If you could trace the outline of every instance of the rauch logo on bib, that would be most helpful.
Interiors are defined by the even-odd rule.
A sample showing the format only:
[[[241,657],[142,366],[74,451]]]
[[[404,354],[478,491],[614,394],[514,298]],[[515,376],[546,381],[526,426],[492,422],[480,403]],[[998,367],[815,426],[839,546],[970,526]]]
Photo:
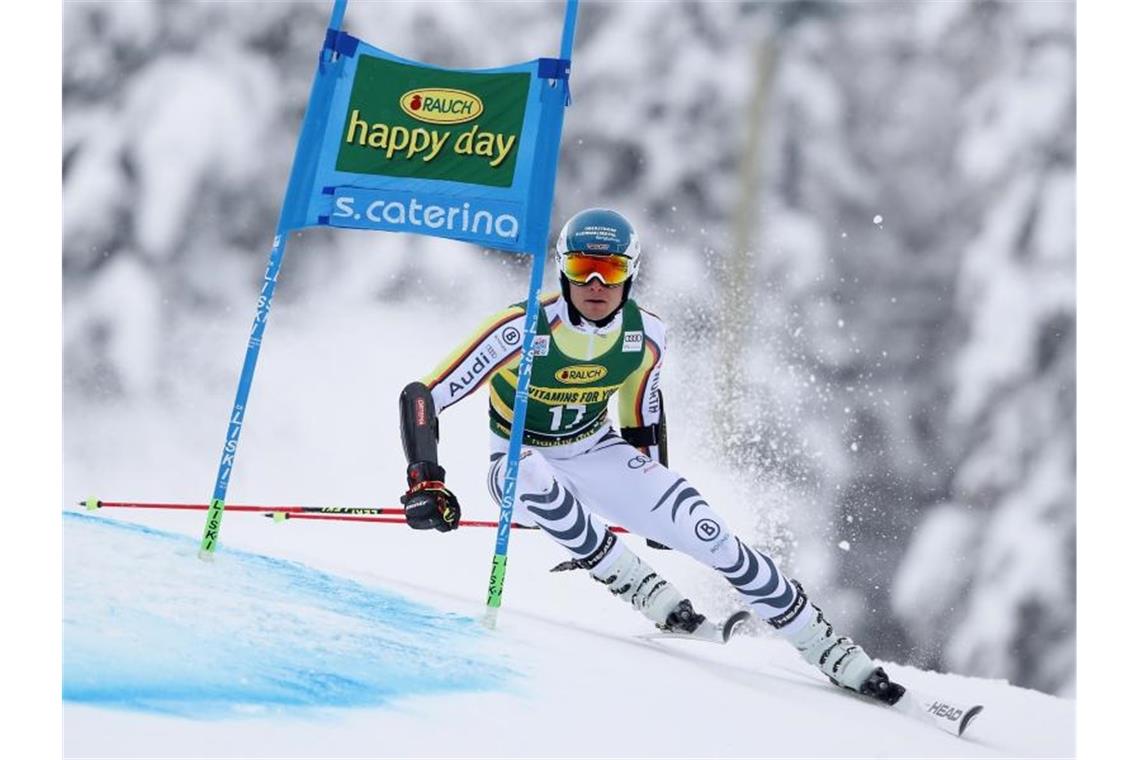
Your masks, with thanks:
[[[593,364],[587,365],[574,365],[558,370],[555,376],[558,381],[565,384],[587,384],[601,379],[607,374],[607,370],[604,366]]]

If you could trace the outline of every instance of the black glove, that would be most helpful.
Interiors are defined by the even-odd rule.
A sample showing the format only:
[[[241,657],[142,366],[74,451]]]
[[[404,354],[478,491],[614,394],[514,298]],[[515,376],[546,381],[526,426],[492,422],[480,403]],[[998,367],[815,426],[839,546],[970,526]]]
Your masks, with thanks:
[[[407,470],[409,489],[400,499],[404,507],[406,521],[411,528],[420,530],[434,528],[442,532],[450,531],[458,527],[461,512],[457,498],[444,484],[445,470],[437,464],[429,462],[418,462],[410,465]]]

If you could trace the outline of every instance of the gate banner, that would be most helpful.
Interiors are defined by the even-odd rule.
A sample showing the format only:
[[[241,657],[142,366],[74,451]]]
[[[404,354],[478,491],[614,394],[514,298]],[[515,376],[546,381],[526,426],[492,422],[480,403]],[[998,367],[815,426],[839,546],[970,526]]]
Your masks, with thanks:
[[[496,69],[472,70],[445,69],[397,57],[341,31],[329,33],[298,149],[298,167],[284,209],[286,226],[293,229],[320,225],[421,234],[468,241],[499,250],[544,254],[563,113],[568,101],[569,60],[544,58]]]

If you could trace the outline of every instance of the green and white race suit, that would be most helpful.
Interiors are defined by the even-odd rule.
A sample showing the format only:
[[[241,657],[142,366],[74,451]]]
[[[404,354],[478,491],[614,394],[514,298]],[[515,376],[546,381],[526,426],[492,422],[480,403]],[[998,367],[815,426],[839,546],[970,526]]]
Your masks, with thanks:
[[[557,294],[543,295],[535,340],[524,440],[525,445],[537,447],[564,446],[582,441],[610,425],[607,410],[611,396],[617,393],[620,427],[638,427],[656,424],[660,417],[659,379],[665,348],[665,326],[661,320],[629,299],[619,315],[603,328],[570,325],[564,300]],[[485,381],[490,383],[489,422],[492,432],[505,439],[509,438],[525,320],[525,307],[519,303],[489,318],[424,380],[439,412],[476,391]],[[656,445],[647,452],[657,460]]]
[[[523,447],[519,463],[515,520],[540,527],[578,560],[596,562],[591,571],[598,578],[631,549],[607,532],[607,524],[620,524],[631,531],[683,552],[720,572],[759,616],[783,628],[805,608],[805,598],[768,557],[741,541],[688,481],[661,463],[657,445],[638,449],[618,435],[607,416],[608,401],[617,393],[620,427],[639,427],[657,424],[661,415],[659,383],[666,342],[664,322],[629,299],[608,325],[571,324],[564,299],[558,294],[543,297],[537,331]],[[490,382],[491,457],[487,488],[497,504],[502,500],[507,449],[525,319],[525,308],[517,304],[491,317],[423,380],[439,412],[470,395],[484,383]],[[789,634],[800,627],[786,626]]]

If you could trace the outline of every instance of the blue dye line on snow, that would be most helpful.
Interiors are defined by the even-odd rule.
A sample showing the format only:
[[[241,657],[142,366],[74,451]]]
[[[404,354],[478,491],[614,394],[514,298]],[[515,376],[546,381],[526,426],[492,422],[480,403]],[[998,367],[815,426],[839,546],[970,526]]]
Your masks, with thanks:
[[[453,691],[500,690],[513,675],[501,656],[487,652],[485,630],[472,618],[441,612],[390,593],[284,560],[228,549],[212,563],[198,561],[196,539],[101,517],[65,512],[63,697],[72,702],[210,719],[298,708],[376,706],[398,697]]]

